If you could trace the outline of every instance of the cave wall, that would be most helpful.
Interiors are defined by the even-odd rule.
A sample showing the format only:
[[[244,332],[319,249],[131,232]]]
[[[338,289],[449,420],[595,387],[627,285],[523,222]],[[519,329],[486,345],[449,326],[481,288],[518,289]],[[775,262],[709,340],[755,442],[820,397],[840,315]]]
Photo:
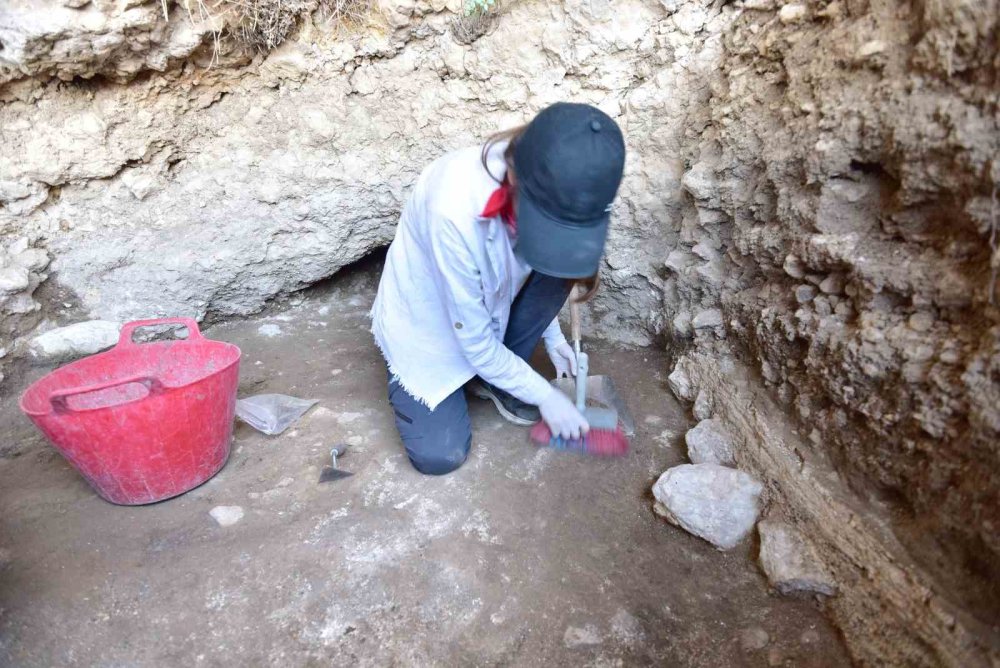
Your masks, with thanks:
[[[564,98],[593,103],[620,120],[630,142],[628,174],[617,210],[606,282],[622,298],[601,312],[594,330],[642,345],[664,327],[658,308],[660,278],[647,270],[676,235],[674,227],[655,223],[678,215],[684,117],[704,110],[706,68],[721,48],[720,27],[734,11],[695,2],[671,15],[660,3],[630,2],[620,7],[591,2],[513,5],[488,35],[467,46],[456,41],[450,28],[456,14],[441,5],[395,1],[374,12],[371,25],[339,30],[309,21],[281,48],[248,61],[225,40],[217,53],[212,32],[175,5],[169,16],[187,29],[164,29],[158,2],[141,5],[145,21],[110,20],[89,32],[85,23],[36,35],[42,20],[18,23],[19,15],[0,16],[0,42],[21,45],[19,67],[8,66],[0,98],[0,229],[23,247],[42,249],[52,261],[43,274],[69,292],[88,315],[112,320],[169,314],[228,316],[254,312],[269,299],[318,281],[389,241],[406,191],[424,165],[444,151],[481,141],[492,132],[524,122],[542,107]],[[175,35],[201,34],[201,48],[173,45]],[[101,49],[96,44],[135,42],[137,54]],[[22,315],[33,306],[23,298],[6,310]],[[7,324],[8,335],[26,327]]]
[[[85,316],[115,320],[162,315],[227,316],[255,312],[269,300],[321,280],[390,241],[398,211],[419,170],[433,157],[525,120],[550,102],[567,99],[594,103],[620,121],[630,150],[602,276],[605,287],[586,315],[589,333],[637,345],[668,345],[691,370],[742,436],[741,464],[756,470],[827,555],[847,584],[834,611],[857,658],[968,665],[998,657],[992,621],[999,612],[1000,316],[990,297],[998,207],[997,2],[779,1],[626,1],[510,2],[488,34],[466,45],[451,32],[460,3],[386,0],[366,24],[334,28],[319,14],[305,18],[286,44],[267,54],[247,54],[218,32],[223,24],[170,3],[167,22],[158,3],[18,1],[0,8],[0,332],[2,353],[21,350],[27,334]],[[823,532],[824,523],[846,521],[844,514],[823,514],[819,487],[804,485],[792,466],[779,466],[775,448],[814,461],[865,511],[851,514],[856,533]],[[780,440],[741,412],[757,395],[767,401],[774,424],[788,422]]]

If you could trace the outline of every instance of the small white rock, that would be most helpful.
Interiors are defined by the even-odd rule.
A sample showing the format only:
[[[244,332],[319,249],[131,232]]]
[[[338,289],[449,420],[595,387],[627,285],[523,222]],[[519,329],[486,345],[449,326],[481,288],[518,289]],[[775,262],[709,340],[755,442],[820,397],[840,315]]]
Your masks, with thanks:
[[[692,332],[692,328],[691,324],[692,318],[690,313],[686,311],[681,311],[673,318],[672,323],[674,335],[679,338],[687,338],[691,336]]]
[[[916,312],[909,317],[908,322],[909,327],[915,331],[920,332],[927,332],[933,327],[934,321],[934,317],[931,313],[925,312]]]
[[[795,287],[795,298],[798,303],[806,303],[812,301],[816,295],[816,289],[813,285],[803,284]]]
[[[564,645],[568,648],[597,645],[602,644],[602,639],[600,633],[594,625],[590,624],[581,627],[575,627],[571,626],[567,628],[564,634]]]
[[[5,266],[0,266],[0,294],[14,294],[28,288],[30,284],[30,273],[27,267],[12,263]]]
[[[717,309],[708,309],[700,312],[693,317],[692,324],[695,329],[713,328],[722,325],[723,319],[721,310]]]
[[[271,323],[267,323],[259,326],[257,331],[259,335],[265,336],[271,338],[282,334],[282,330],[278,325]]]
[[[794,254],[787,255],[783,264],[783,269],[791,278],[802,279],[805,275],[804,268],[800,259]]]
[[[694,399],[695,395],[695,390],[688,376],[679,361],[672,372],[667,379],[668,385],[674,394],[680,399],[690,401]]]
[[[29,248],[15,255],[14,261],[21,266],[25,267],[31,271],[39,272],[45,269],[48,265],[50,260],[46,251],[38,248]]]
[[[693,464],[712,463],[727,466],[735,466],[734,452],[731,436],[721,421],[714,419],[706,419],[687,432],[685,439],[688,449],[689,458]]]
[[[707,420],[712,417],[713,409],[712,400],[708,393],[701,389],[698,393],[694,403],[693,412],[695,416],[698,420]]]
[[[805,18],[807,10],[804,4],[785,4],[779,11],[778,17],[782,23],[787,24],[798,22]]]
[[[885,42],[880,40],[872,40],[863,44],[857,51],[856,56],[859,60],[867,59],[883,52],[886,50],[887,46]]]
[[[244,515],[244,509],[240,506],[215,506],[209,513],[214,520],[222,527],[227,527],[235,524],[241,520]]]
[[[762,627],[751,627],[741,631],[740,636],[740,644],[745,651],[749,651],[760,650],[767,646],[770,640],[769,634]]]

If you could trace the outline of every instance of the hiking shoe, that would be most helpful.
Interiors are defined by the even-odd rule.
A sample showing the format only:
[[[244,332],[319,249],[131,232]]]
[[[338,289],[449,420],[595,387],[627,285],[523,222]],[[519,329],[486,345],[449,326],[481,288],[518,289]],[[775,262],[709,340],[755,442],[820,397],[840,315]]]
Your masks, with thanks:
[[[508,393],[481,380],[477,379],[469,383],[469,390],[475,397],[492,401],[503,418],[512,423],[523,426],[530,426],[539,421],[541,417],[539,409],[535,406],[521,401]]]

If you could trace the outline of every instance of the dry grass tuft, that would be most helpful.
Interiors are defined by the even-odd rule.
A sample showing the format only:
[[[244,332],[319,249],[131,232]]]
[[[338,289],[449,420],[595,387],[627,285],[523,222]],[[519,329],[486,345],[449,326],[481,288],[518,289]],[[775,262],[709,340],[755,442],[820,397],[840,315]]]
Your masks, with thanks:
[[[498,21],[499,13],[494,11],[485,11],[461,15],[453,19],[451,23],[452,36],[461,44],[470,44],[491,31]]]
[[[224,31],[249,50],[265,53],[277,47],[290,35],[300,18],[317,11],[335,26],[362,24],[366,20],[371,10],[372,0],[188,0],[184,3],[192,21],[207,22],[228,26]],[[215,32],[215,55],[219,53],[219,40],[222,34],[222,29]],[[165,16],[167,12],[166,0],[162,0]]]

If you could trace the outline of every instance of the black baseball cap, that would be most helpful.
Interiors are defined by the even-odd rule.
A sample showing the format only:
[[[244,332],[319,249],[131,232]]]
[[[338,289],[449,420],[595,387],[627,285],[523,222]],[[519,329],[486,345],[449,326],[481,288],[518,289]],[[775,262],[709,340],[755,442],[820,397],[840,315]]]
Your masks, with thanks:
[[[517,232],[516,253],[537,272],[560,278],[585,278],[597,273],[608,231],[611,205],[622,179],[625,155],[625,147],[621,130],[611,117],[591,105],[560,102],[547,107],[532,120],[514,145],[514,164],[518,194],[516,202]]]

